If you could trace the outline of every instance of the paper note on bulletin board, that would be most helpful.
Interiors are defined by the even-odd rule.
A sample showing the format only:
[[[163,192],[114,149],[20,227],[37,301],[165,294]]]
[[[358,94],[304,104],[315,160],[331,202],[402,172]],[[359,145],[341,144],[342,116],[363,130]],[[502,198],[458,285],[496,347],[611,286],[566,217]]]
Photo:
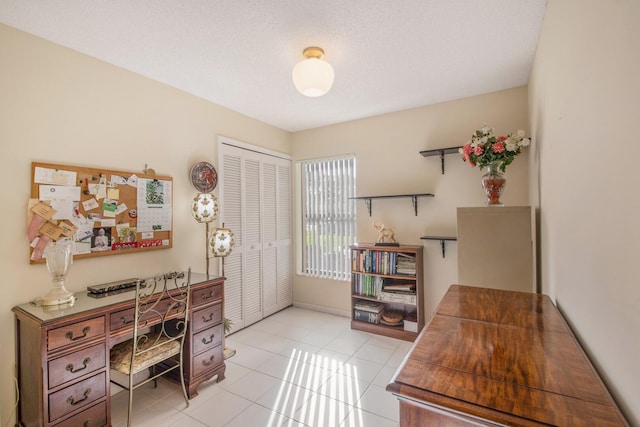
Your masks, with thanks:
[[[172,247],[172,201],[173,183],[170,177],[151,175],[100,168],[93,168],[33,162],[32,166],[31,197],[28,208],[28,239],[30,243],[30,258],[32,263],[42,262],[42,250],[49,241],[66,240],[71,241],[75,258],[122,254],[157,249],[167,249]]]

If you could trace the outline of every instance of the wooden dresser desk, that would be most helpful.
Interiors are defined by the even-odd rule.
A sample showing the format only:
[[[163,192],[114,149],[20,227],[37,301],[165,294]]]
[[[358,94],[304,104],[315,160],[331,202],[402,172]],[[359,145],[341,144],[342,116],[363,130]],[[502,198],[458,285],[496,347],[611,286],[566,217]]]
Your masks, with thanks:
[[[433,318],[423,330],[387,388],[400,400],[400,426],[544,426],[629,426],[558,310],[547,295],[453,285],[440,303]]]
[[[31,303],[15,306],[17,375],[20,391],[18,414],[18,426],[41,427],[83,426],[88,427],[111,425],[109,351],[113,345],[131,333],[134,316],[135,294],[135,290],[99,298],[89,297],[86,292],[78,292],[76,302],[70,307],[40,307]],[[192,273],[190,322],[184,350],[185,380],[189,398],[197,396],[197,386],[217,375],[217,381],[223,380],[225,369],[223,354],[223,277],[209,278],[203,274]]]

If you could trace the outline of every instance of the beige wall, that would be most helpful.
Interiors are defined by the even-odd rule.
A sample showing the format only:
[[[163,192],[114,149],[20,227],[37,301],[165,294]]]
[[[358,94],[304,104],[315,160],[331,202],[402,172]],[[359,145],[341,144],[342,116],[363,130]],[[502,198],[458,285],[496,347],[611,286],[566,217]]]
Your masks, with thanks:
[[[13,374],[15,356],[12,307],[44,294],[51,284],[45,265],[29,265],[26,232],[26,207],[29,196],[31,161],[37,161],[140,171],[148,164],[160,174],[172,176],[174,180],[174,249],[135,254],[76,260],[70,270],[67,285],[72,291],[82,291],[87,285],[192,266],[195,271],[204,272],[204,226],[195,222],[190,215],[190,199],[195,193],[188,180],[189,169],[196,161],[209,161],[217,165],[217,135],[225,135],[276,151],[290,152],[290,134],[167,86],[0,24],[0,140],[3,164],[0,175],[3,185],[0,218],[4,230],[0,243],[0,256],[3,274],[0,289],[0,320],[3,344],[0,348],[0,424],[5,425],[15,402]],[[217,274],[217,263],[212,263],[211,273]]]
[[[571,324],[592,360],[621,405],[632,425],[640,425],[640,372],[637,361],[640,350],[640,289],[636,264],[640,253],[640,182],[637,171],[638,123],[640,117],[638,71],[640,67],[640,3],[635,0],[602,1],[598,0],[549,1],[530,82],[531,125],[538,149],[539,176],[532,175],[532,183],[539,183],[539,212],[541,251],[541,282],[543,291],[553,296]]]
[[[414,215],[411,199],[374,200],[370,218],[363,201],[357,201],[357,239],[361,242],[373,242],[378,235],[372,227],[373,219],[394,229],[397,241],[404,244],[425,245],[425,304],[427,319],[450,285],[457,282],[457,244],[452,242],[446,243],[446,258],[442,259],[440,242],[419,240],[423,235],[456,235],[456,207],[461,206],[483,206],[485,197],[480,185],[481,170],[469,167],[457,154],[446,155],[445,174],[441,174],[439,157],[421,157],[419,151],[461,145],[469,139],[474,130],[487,123],[501,135],[517,129],[528,130],[527,88],[522,87],[504,91],[360,120],[293,134],[292,153],[294,160],[354,153],[357,160],[357,194],[361,196],[420,193],[434,193],[434,198],[418,198],[418,216]],[[350,287],[348,282],[324,281],[297,275],[294,281],[294,301],[300,305],[319,306],[350,316]],[[508,205],[528,205],[528,163],[526,152],[507,169],[508,184],[502,199]]]

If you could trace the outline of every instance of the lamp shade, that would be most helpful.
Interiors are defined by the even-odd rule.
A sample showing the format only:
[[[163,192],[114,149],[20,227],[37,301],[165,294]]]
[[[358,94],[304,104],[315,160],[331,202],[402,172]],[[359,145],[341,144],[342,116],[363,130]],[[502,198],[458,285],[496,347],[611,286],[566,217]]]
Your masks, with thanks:
[[[321,48],[313,47],[305,49],[303,53],[306,59],[296,64],[292,72],[292,76],[294,84],[297,90],[305,96],[314,97],[318,97],[324,95],[331,89],[335,78],[333,67],[327,62],[322,59],[324,52]]]
[[[224,257],[228,256],[231,252],[235,243],[233,233],[230,229],[226,228],[216,228],[211,234],[209,243],[212,254],[217,257]]]
[[[214,221],[218,216],[219,211],[218,202],[216,196],[210,193],[197,193],[192,202],[192,216],[200,223]]]

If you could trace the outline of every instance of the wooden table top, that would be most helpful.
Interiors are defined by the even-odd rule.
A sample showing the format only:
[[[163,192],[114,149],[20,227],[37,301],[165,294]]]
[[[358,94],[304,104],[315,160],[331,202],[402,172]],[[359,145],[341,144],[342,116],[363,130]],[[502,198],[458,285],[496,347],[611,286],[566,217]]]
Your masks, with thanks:
[[[442,300],[433,318],[418,338],[406,360],[386,389],[398,395],[509,425],[579,425],[592,426],[627,425],[612,399],[559,312],[549,298],[544,295],[453,285]]]

